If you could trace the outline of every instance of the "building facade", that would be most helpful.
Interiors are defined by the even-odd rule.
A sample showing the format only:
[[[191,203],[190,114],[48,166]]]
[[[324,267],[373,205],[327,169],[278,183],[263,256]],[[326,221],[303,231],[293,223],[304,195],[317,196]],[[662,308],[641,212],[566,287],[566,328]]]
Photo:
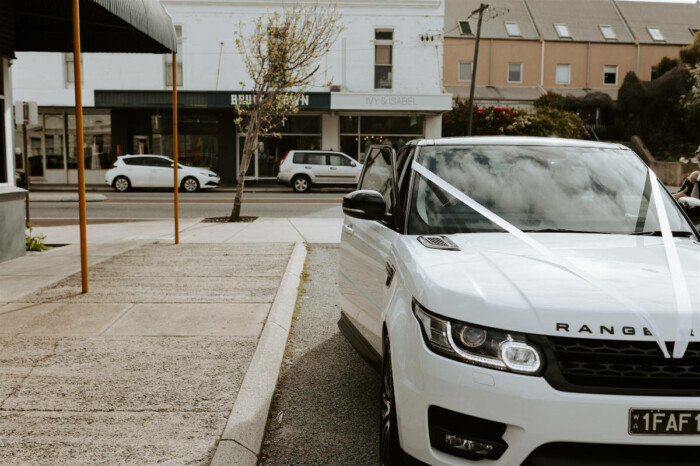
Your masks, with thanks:
[[[601,91],[615,99],[626,74],[634,71],[642,81],[652,79],[653,67],[664,57],[677,58],[682,47],[692,42],[694,33],[700,30],[700,3],[673,3],[601,0],[572,1],[566,0],[500,0],[483,22],[477,67],[475,100],[485,105],[531,106],[533,101],[548,91],[578,96]],[[446,0],[445,31],[444,82],[448,91],[461,96],[469,96],[477,24],[476,17],[466,19],[480,5],[478,0]]]
[[[252,179],[276,178],[280,160],[289,149],[339,149],[361,160],[369,143],[384,142],[399,144],[417,137],[439,137],[441,133],[441,113],[451,108],[451,95],[443,90],[442,77],[444,2],[440,0],[390,0],[373,4],[358,0],[342,0],[337,3],[344,29],[320,65],[319,85],[302,96],[299,111],[280,130],[281,138],[260,138],[256,156],[247,174]],[[72,54],[18,53],[13,66],[15,100],[38,102],[41,123],[28,130],[29,171],[33,182],[72,183],[77,182],[75,124],[72,96],[73,79],[82,79],[84,85],[86,177],[88,183],[104,183],[104,173],[120,154],[153,153],[172,156],[172,116],[170,106],[172,83],[172,57],[155,60],[149,55],[83,54],[83,77],[72,76]],[[241,56],[236,49],[234,32],[240,23],[245,33],[255,18],[283,8],[284,1],[202,1],[162,0],[178,33],[179,157],[185,164],[213,168],[228,183],[236,179],[244,137],[235,126],[235,103],[245,101],[250,84]],[[17,166],[22,168],[21,151],[17,151]]]

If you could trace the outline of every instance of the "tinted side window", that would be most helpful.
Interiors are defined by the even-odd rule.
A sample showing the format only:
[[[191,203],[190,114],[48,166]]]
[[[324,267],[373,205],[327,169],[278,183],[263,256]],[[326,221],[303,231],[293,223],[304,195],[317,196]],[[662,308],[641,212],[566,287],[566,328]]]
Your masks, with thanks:
[[[307,153],[306,156],[306,164],[317,165],[325,165],[326,154],[318,153]]]
[[[306,163],[306,154],[304,153],[295,153],[293,157],[293,163],[296,164],[302,164]]]
[[[351,161],[347,158],[341,155],[337,154],[330,154],[328,155],[329,159],[329,165],[334,166],[349,166],[351,165]]]
[[[359,190],[371,190],[378,191],[384,198],[387,204],[387,211],[392,212],[393,198],[392,194],[393,186],[393,181],[391,159],[391,148],[386,147],[382,147],[381,150],[376,151],[366,160],[365,170]]]
[[[133,158],[125,158],[124,161],[126,164],[131,165],[140,166],[147,165],[147,158],[145,157],[135,157]]]
[[[169,160],[161,158],[156,158],[154,157],[149,159],[151,159],[151,161],[150,165],[160,167],[164,167],[168,168],[172,166],[173,162]]]

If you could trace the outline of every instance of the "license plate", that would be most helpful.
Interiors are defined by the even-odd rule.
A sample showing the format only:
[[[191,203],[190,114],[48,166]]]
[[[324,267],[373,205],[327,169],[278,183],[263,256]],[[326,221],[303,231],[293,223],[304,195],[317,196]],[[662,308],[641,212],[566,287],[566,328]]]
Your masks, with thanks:
[[[629,435],[700,435],[700,410],[663,410],[631,409],[629,415]]]

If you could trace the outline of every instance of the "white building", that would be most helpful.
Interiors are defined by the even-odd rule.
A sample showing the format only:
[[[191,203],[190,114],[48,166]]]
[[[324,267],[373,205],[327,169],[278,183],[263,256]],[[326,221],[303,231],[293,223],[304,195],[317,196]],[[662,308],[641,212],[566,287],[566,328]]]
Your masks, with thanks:
[[[451,96],[442,90],[442,36],[444,8],[443,0],[384,0],[374,3],[363,0],[339,0],[338,5],[344,30],[322,63],[318,82],[330,82],[332,86],[312,88],[302,101],[300,113],[290,119],[282,130],[282,139],[264,138],[259,143],[259,152],[247,174],[252,178],[275,178],[281,157],[290,149],[338,149],[361,159],[369,142],[390,142],[396,145],[417,137],[439,137],[441,133],[441,113],[451,108]],[[246,95],[240,82],[249,83],[242,60],[235,47],[234,32],[240,22],[247,26],[256,18],[292,2],[277,1],[162,0],[181,38],[178,69],[180,156],[185,164],[212,167],[229,183],[235,179],[242,140],[233,123],[235,116],[234,103]],[[171,99],[171,59],[156,60],[149,55],[84,54],[83,61],[86,166],[88,183],[103,183],[103,173],[119,155],[130,153],[158,153],[172,156]],[[18,53],[13,68],[14,100],[38,101],[43,123],[29,131],[28,142],[32,181],[52,183],[75,183],[77,178],[73,102],[72,56],[68,54]]]

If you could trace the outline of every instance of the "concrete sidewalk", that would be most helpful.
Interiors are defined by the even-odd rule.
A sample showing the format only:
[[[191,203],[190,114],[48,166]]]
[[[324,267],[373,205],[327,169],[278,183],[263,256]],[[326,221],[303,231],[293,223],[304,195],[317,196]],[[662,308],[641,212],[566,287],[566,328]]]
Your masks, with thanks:
[[[82,295],[77,227],[34,228],[47,235],[47,242],[67,245],[0,264],[0,464],[154,464],[210,464],[223,435],[227,450],[216,455],[221,458],[231,457],[230,447],[242,443],[233,426],[249,424],[260,435],[246,438],[245,452],[254,462],[259,446],[289,330],[305,250],[300,242],[339,238],[340,223],[324,219],[259,219],[254,223],[218,224],[183,221],[182,244],[172,245],[172,222],[142,222],[88,226],[90,292]],[[240,390],[245,393],[245,401],[236,402]]]
[[[259,218],[253,222],[227,223],[204,223],[199,219],[180,219],[180,243],[225,243],[274,242],[339,243],[343,218]],[[87,225],[88,244],[92,245],[139,241],[149,241],[172,242],[174,238],[174,222],[158,220],[117,223],[93,224]],[[45,234],[47,244],[73,244],[79,242],[79,225],[68,226],[34,227],[34,234]]]

